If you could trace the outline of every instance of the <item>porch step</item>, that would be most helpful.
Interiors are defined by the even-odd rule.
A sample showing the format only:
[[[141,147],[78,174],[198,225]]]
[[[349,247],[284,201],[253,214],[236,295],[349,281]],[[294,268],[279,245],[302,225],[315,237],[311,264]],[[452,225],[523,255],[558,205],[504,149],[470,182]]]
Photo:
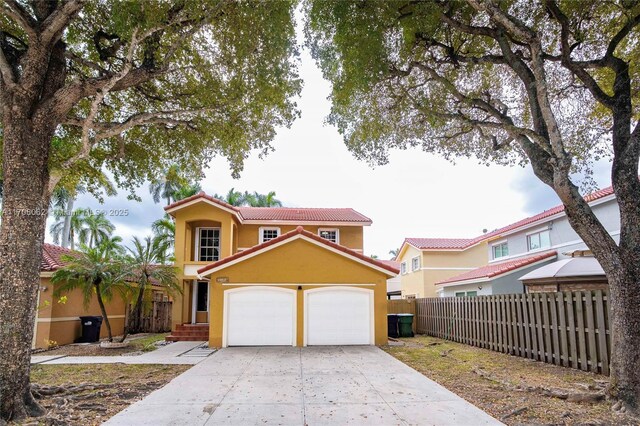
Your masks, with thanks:
[[[176,326],[175,330],[173,331],[171,335],[165,338],[166,341],[209,341],[209,324],[181,324]]]

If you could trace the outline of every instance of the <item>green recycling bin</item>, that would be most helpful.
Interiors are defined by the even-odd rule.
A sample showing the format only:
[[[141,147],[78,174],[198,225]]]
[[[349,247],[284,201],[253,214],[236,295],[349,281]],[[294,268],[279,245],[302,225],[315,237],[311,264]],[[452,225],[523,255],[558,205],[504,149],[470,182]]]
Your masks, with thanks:
[[[398,314],[398,319],[399,337],[414,337],[414,334],[412,328],[413,319],[414,315],[412,314]]]

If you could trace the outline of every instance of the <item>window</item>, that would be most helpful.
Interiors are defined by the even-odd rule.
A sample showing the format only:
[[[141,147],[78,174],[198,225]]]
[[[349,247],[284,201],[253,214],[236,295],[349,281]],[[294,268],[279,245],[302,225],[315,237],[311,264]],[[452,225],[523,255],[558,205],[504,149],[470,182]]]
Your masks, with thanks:
[[[468,297],[476,297],[477,295],[477,291],[468,291],[466,295]]]
[[[339,233],[338,229],[318,229],[318,234],[320,237],[330,241],[334,243],[339,244]]]
[[[406,262],[402,262],[400,266],[401,274],[403,275],[407,273],[407,268]]]
[[[465,297],[465,292],[463,291],[461,292],[455,292],[455,297]]]
[[[462,291],[460,292],[455,292],[455,297],[476,297],[477,295],[477,291],[470,291],[464,292],[466,291]]]
[[[220,228],[198,228],[198,237],[196,249],[197,259],[199,261],[216,261],[220,259]]]
[[[493,259],[498,259],[496,258],[504,257],[509,255],[508,248],[508,243],[506,242],[501,242],[503,243],[496,244],[492,246],[493,255]]]
[[[261,243],[267,242],[280,236],[280,228],[276,228],[270,227],[272,228],[260,228],[259,241]]]
[[[421,257],[417,256],[413,258],[412,259],[411,261],[412,271],[416,271],[420,269],[420,258]]]
[[[527,236],[528,248],[529,251],[545,248],[547,248],[551,246],[550,238],[550,234],[549,230],[545,230],[535,233],[531,234]]]

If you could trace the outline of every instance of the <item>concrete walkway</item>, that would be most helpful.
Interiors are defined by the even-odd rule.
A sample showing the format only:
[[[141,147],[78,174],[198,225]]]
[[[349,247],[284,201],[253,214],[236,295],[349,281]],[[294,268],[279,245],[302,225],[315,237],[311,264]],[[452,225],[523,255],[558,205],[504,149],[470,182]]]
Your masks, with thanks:
[[[211,352],[207,350],[202,350],[198,347],[205,342],[175,342],[168,345],[160,347],[156,350],[139,355],[125,356],[66,356],[62,355],[52,356],[41,356],[35,355],[31,357],[31,364],[44,364],[48,365],[57,364],[110,364],[114,363],[131,364],[181,364],[192,365],[197,364],[205,359]]]
[[[232,348],[222,349],[176,378],[168,384],[108,420],[106,425],[218,425],[222,424],[239,425],[270,424],[299,425],[362,424],[383,425],[497,425],[502,424],[484,412],[376,347],[342,347],[264,348]]]

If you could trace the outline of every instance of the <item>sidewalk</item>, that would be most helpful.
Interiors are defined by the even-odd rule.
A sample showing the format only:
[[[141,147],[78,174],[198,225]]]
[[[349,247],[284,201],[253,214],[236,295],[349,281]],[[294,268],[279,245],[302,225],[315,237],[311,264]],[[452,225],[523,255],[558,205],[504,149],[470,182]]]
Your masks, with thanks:
[[[71,356],[59,355],[55,356],[39,355],[35,355],[31,357],[31,364],[47,365],[62,364],[110,364],[114,363],[131,364],[174,364],[195,365],[207,358],[214,351],[207,348],[199,348],[205,342],[174,342],[174,343],[161,347],[151,352],[145,353],[141,355],[127,356]]]

